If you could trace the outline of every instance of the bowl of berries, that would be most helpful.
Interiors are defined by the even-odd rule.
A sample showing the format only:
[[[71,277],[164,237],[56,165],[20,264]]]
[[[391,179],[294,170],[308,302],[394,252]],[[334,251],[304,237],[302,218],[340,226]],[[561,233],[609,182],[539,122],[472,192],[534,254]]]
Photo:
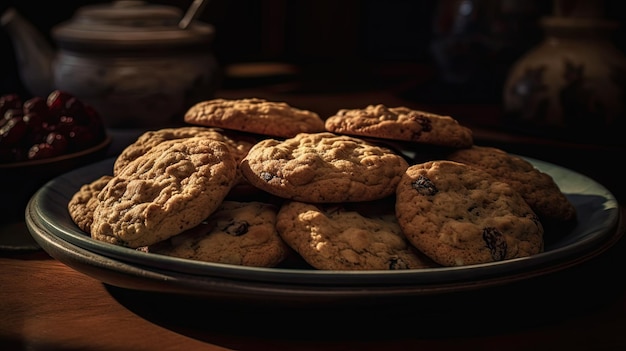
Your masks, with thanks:
[[[0,208],[3,214],[1,222],[22,221],[26,205],[32,195],[49,180],[64,173],[103,159],[106,155],[111,139],[97,111],[71,94],[56,89],[46,97],[32,97],[25,99],[16,94],[8,94],[0,96]]]

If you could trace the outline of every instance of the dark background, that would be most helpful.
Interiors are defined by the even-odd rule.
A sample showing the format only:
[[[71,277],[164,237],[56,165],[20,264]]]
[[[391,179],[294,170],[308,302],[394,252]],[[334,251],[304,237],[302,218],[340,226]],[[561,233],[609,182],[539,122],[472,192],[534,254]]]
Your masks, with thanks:
[[[476,88],[462,91],[476,92],[474,96],[465,94],[466,100],[498,102],[503,79],[508,69],[517,58],[541,40],[542,34],[536,20],[552,12],[552,2],[536,0],[490,0],[466,1],[476,6],[478,15],[458,33],[453,35],[454,20],[451,15],[460,1],[436,0],[367,0],[363,1],[349,0],[338,1],[328,0],[214,0],[209,2],[199,19],[214,25],[216,29],[214,51],[222,67],[235,63],[272,61],[298,64],[302,69],[303,75],[316,81],[310,89],[348,89],[374,87],[382,83],[377,69],[384,65],[418,64],[424,66],[423,74],[430,75],[440,83],[441,62],[435,60],[433,44],[447,40],[456,40],[460,43],[456,50],[465,50],[463,63],[471,69],[471,76],[460,84]],[[53,26],[70,19],[77,7],[109,1],[58,1],[2,0],[0,12],[12,5],[48,37]],[[26,94],[18,76],[11,42],[6,33],[0,29],[0,45],[4,63],[0,65],[0,93],[16,92]],[[430,95],[423,98],[454,102],[458,91],[444,84],[430,85]],[[606,17],[623,22],[624,13],[617,10],[622,2],[618,0],[606,1]],[[149,1],[178,7],[184,11],[190,6],[191,0]],[[622,29],[616,36],[616,44],[621,48],[626,47]]]
[[[514,62],[543,39],[543,32],[538,22],[543,17],[553,14],[555,2],[542,0],[343,0],[211,0],[197,19],[215,25],[216,35],[213,45],[214,52],[222,69],[243,63],[264,62],[278,62],[298,66],[299,89],[314,92],[352,91],[362,89],[398,89],[403,98],[428,104],[480,103],[501,104],[504,81]],[[54,44],[49,34],[54,26],[70,19],[78,7],[111,1],[69,1],[1,0],[0,12],[12,5]],[[0,94],[15,93],[28,96],[19,79],[12,43],[4,30],[0,29],[0,45],[4,63],[0,64]],[[625,23],[626,13],[621,8],[622,0],[594,1],[604,5],[602,17]],[[459,22],[455,16],[462,4],[472,4],[475,10],[470,20]],[[149,3],[176,6],[184,13],[193,0],[154,0]],[[225,73],[221,88],[239,87],[255,83],[249,80],[233,79]],[[623,24],[614,36],[614,42],[619,49],[626,53],[626,36]],[[579,1],[562,1],[565,8]],[[585,12],[575,16],[592,16]]]
[[[232,63],[262,61],[278,61],[321,67],[332,76],[329,69],[344,76],[354,75],[366,63],[374,61],[429,61],[428,45],[431,35],[432,15],[436,1],[362,1],[346,0],[342,1],[322,0],[289,1],[285,0],[213,0],[208,3],[199,19],[214,25],[216,29],[214,51],[221,65],[226,66]],[[52,41],[49,34],[52,27],[71,18],[75,10],[81,6],[110,1],[72,1],[68,0],[46,1],[15,0],[5,2],[0,10],[13,6],[37,27]],[[5,63],[0,66],[1,89],[3,93],[18,91],[25,93],[20,83],[10,40],[4,31],[0,29],[0,44]],[[186,10],[193,1],[149,1],[156,4],[167,4]]]

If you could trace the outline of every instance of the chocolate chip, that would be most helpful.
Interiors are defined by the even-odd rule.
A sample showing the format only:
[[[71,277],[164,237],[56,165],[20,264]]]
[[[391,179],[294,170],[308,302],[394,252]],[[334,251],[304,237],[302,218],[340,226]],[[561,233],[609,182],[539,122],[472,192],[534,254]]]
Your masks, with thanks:
[[[419,194],[424,195],[434,195],[439,192],[438,191],[438,190],[432,181],[428,178],[422,175],[418,175],[420,176],[412,183],[412,187],[417,190]]]
[[[223,230],[225,232],[231,235],[235,236],[239,236],[244,234],[248,232],[248,228],[249,226],[248,222],[244,221],[233,221],[228,224]]]
[[[409,267],[407,265],[404,261],[397,257],[391,257],[389,261],[389,269],[391,270],[408,269]]]
[[[485,242],[491,253],[491,255],[494,261],[499,261],[503,260],[506,256],[507,250],[507,246],[506,241],[504,237],[501,232],[497,229],[492,227],[487,227],[483,229],[483,239]]]
[[[410,117],[410,119],[416,122],[421,126],[420,130],[415,132],[412,138],[415,140],[420,138],[421,134],[423,133],[427,133],[431,131],[432,131],[432,123],[430,119],[422,115],[415,113],[413,113]]]
[[[261,177],[264,181],[268,182],[275,177],[274,176],[274,175],[268,172],[263,172],[261,173]]]

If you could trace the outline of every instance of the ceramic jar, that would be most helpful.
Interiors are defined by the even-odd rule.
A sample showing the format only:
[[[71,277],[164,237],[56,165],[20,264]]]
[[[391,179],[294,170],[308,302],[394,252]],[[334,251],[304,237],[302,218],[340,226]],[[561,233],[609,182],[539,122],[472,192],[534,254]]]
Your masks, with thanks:
[[[506,125],[523,131],[548,137],[561,138],[576,141],[610,143],[617,142],[618,135],[623,133],[626,98],[626,60],[622,52],[615,47],[611,39],[612,32],[619,27],[617,23],[597,18],[548,17],[542,20],[542,24],[546,34],[544,41],[520,58],[511,68],[503,92],[503,101]]]
[[[217,65],[211,46],[215,31],[211,25],[197,21],[187,29],[180,29],[177,24],[183,16],[183,12],[174,7],[149,4],[142,1],[118,1],[110,4],[86,6],[78,10],[70,21],[53,28],[52,35],[60,48],[53,69],[56,88],[73,93],[96,108],[102,115],[109,127],[153,127],[166,126],[181,120],[186,109],[196,102],[212,97],[217,84]]]
[[[54,89],[66,91],[94,107],[100,114],[108,128],[155,128],[182,123],[183,113],[195,103],[212,97],[219,84],[219,69],[212,48],[215,31],[212,25],[194,19],[187,28],[179,25],[184,15],[179,8],[134,0],[122,0],[80,7],[69,20],[53,27],[51,33],[55,46],[51,45],[35,28],[13,9],[8,9],[2,16],[0,22],[12,39],[18,60],[21,79],[33,95],[46,96]]]

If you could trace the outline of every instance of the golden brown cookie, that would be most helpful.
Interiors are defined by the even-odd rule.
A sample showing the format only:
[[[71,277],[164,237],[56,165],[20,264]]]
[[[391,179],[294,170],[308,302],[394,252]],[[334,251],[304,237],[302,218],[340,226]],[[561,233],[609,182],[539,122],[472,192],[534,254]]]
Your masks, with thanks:
[[[455,148],[467,148],[473,144],[473,134],[470,129],[459,124],[457,120],[451,117],[412,109],[405,107],[388,107],[382,104],[370,105],[363,109],[342,109],[325,120],[325,129],[330,132],[365,137],[372,137],[399,141],[403,141]]]
[[[277,218],[277,228],[280,235],[286,243],[314,268],[325,270],[399,270],[433,267],[437,266],[411,245],[403,235],[394,213],[392,203],[388,212],[376,202],[366,202],[378,210],[377,214],[360,212],[345,205],[312,204],[294,201],[287,201],[282,205]]]
[[[80,229],[89,234],[91,233],[91,225],[93,221],[93,213],[98,204],[98,200],[97,196],[112,177],[111,175],[104,175],[90,183],[84,184],[72,197],[68,203],[68,209],[70,216],[73,221]]]
[[[475,145],[471,148],[455,151],[448,155],[447,159],[476,166],[484,170],[499,180],[509,184],[518,191],[542,221],[553,221],[564,222],[575,221],[577,216],[575,207],[562,192],[551,176],[539,170],[528,161],[520,157],[508,153],[498,148]]]
[[[446,266],[459,266],[502,261],[515,258],[531,256],[543,251],[543,227],[536,215],[520,194],[507,183],[499,181],[482,169],[462,163],[444,160],[413,165],[408,168],[397,188],[396,197],[396,215],[404,234],[413,245],[437,263]]]
[[[325,132],[323,133],[302,133],[292,138],[284,140],[266,139],[254,145],[240,164],[242,174],[254,186],[269,193],[283,198],[306,202],[321,203],[332,203],[375,200],[394,194],[396,186],[408,165],[407,161],[389,149],[369,143],[357,138]]]
[[[163,141],[180,139],[192,137],[204,137],[224,142],[230,149],[237,163],[245,156],[251,147],[256,141],[249,138],[239,137],[234,137],[230,134],[225,133],[222,129],[193,126],[183,126],[185,127],[167,128],[153,130],[145,132],[138,137],[136,141],[126,147],[116,158],[113,169],[113,174],[118,174],[122,168],[132,161]]]
[[[184,116],[184,121],[190,124],[210,127],[214,127],[284,138],[294,137],[298,133],[311,133],[324,131],[324,121],[314,112],[293,107],[283,102],[277,102],[256,98],[246,99],[214,99],[200,102],[190,108]]]
[[[225,201],[207,219],[197,226],[161,242],[148,246],[145,251],[157,254],[202,261],[238,265],[262,267],[274,267],[284,260],[287,255],[288,248],[276,231],[276,220],[277,208],[273,205],[260,202],[245,202]]]
[[[94,211],[91,234],[94,239],[134,248],[153,244],[178,234],[199,224],[218,207],[236,180],[236,163],[227,145],[223,142],[201,137],[193,137],[161,142],[143,155],[132,161],[108,182],[98,195],[98,205]]]

